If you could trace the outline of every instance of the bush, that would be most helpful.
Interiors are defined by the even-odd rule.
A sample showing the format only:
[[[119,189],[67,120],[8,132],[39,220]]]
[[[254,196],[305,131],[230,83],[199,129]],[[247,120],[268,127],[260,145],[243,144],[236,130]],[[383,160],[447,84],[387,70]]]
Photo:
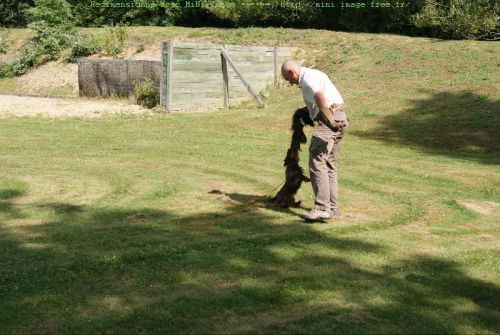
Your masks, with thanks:
[[[99,52],[102,50],[102,46],[97,39],[91,36],[82,35],[78,35],[74,41],[71,49],[70,54],[67,59],[68,62],[73,63],[77,62],[80,57],[86,57]]]
[[[350,31],[367,32],[395,32],[399,33],[404,32],[408,33],[413,32],[414,28],[410,21],[411,15],[418,13],[422,6],[421,1],[411,1],[403,8],[397,6],[398,2],[401,3],[401,0],[385,0],[392,5],[388,8],[373,8],[369,7],[361,8],[342,8],[340,12],[339,22],[340,28]]]
[[[496,0],[477,0],[473,1],[463,0],[427,0],[421,11],[412,17],[412,21],[417,27],[428,31],[431,35],[439,37],[463,39],[466,38],[480,38],[487,35],[492,31],[498,27],[499,23],[497,14],[500,9],[500,3]]]
[[[11,65],[6,63],[0,62],[0,79],[4,78],[11,77],[13,76],[12,71]]]
[[[37,44],[32,41],[30,41],[22,48],[21,53],[19,58],[14,61],[11,65],[11,74],[16,76],[21,75],[27,72],[32,67],[40,63],[44,63],[41,59],[43,56]]]
[[[11,64],[10,75],[21,75],[25,73],[32,67],[42,64],[47,61],[58,59],[62,51],[69,46],[74,39],[76,34],[76,30],[71,21],[72,18],[69,6],[65,0],[35,0],[36,7],[29,9],[27,13],[30,22],[29,27],[35,32],[35,36],[20,50],[20,57]]]
[[[7,53],[7,52],[9,48],[9,43],[7,41],[3,40],[0,37],[0,54],[4,54]]]
[[[7,53],[8,49],[9,49],[10,45],[9,41],[7,40],[9,33],[9,31],[5,29],[0,28],[0,54],[4,54]]]
[[[160,99],[159,92],[155,83],[152,79],[146,78],[135,86],[134,94],[137,104],[144,106],[148,108],[152,108],[158,105]]]
[[[138,47],[137,45],[136,52],[136,53],[140,53],[144,51],[145,51],[145,48],[144,44],[141,43]]]
[[[76,26],[99,27],[116,23],[120,23],[128,25],[149,26],[170,26],[174,24],[179,16],[185,1],[177,0],[160,1],[158,0],[133,0],[121,1],[130,3],[135,2],[143,6],[132,6],[131,8],[121,7],[110,8],[102,7],[91,7],[89,0],[84,1],[80,0],[67,0],[72,6],[76,21]],[[162,6],[161,3],[170,5],[168,6]]]
[[[73,22],[69,4],[64,0],[35,0],[35,7],[27,10],[28,26],[35,32],[35,36],[20,50],[20,56],[10,64],[2,66],[2,75],[7,76],[21,75],[27,72],[30,68],[51,60],[55,60],[59,58],[62,52],[73,44],[78,34]]]
[[[125,42],[128,36],[128,31],[125,26],[121,25],[111,26],[107,27],[107,33],[105,39],[104,45],[104,49],[107,55],[114,57],[116,57],[124,51]]]
[[[214,15],[224,22],[229,23],[233,26],[237,27],[252,26],[270,26],[293,27],[297,28],[312,27],[322,28],[328,25],[328,21],[321,17],[321,11],[315,7],[313,2],[306,0],[282,1],[284,0],[269,0],[263,3],[271,4],[268,6],[261,6],[252,2],[244,3],[236,3],[235,6],[233,1],[223,0],[212,1],[206,8],[208,12]]]
[[[47,60],[54,60],[60,57],[61,52],[66,48],[70,47],[77,35],[77,31],[73,23],[73,19],[70,6],[65,0],[35,0],[36,7],[29,9],[27,12],[29,23],[29,27],[35,32],[35,36],[32,40],[37,46],[36,48],[40,55],[47,56]]]
[[[26,25],[26,19],[24,14],[27,9],[33,6],[34,0],[0,0],[0,26],[9,27],[22,27]]]

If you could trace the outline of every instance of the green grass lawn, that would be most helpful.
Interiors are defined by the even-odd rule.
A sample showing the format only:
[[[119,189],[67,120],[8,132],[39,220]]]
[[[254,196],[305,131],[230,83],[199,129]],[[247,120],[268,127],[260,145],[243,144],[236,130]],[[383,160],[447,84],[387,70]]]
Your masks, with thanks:
[[[397,36],[255,28],[236,30],[208,29],[202,33],[214,41],[297,43],[301,48],[310,45],[311,52],[304,52],[305,63],[326,70],[343,95],[352,124],[341,148],[339,167],[342,217],[326,225],[305,225],[297,215],[307,209],[279,210],[262,206],[253,200],[270,192],[285,178],[282,163],[291,136],[288,130],[294,109],[302,106],[300,93],[296,86],[273,90],[266,109],[243,108],[212,112],[159,115],[149,117],[117,116],[94,119],[5,118],[0,120],[0,333],[376,333],[495,334],[500,332],[499,228],[500,214],[500,130],[497,63],[500,46],[495,42],[447,41]],[[314,202],[310,185],[305,183],[298,195],[306,208]],[[187,36],[200,38],[199,30],[175,28]],[[302,166],[307,167],[307,145],[302,152]]]

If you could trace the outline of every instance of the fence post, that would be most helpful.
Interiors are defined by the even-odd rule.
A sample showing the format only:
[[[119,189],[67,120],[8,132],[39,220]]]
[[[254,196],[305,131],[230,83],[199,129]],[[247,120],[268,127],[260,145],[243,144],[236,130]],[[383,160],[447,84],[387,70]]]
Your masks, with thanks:
[[[223,54],[221,52],[221,62],[222,66],[223,82],[224,102],[224,108],[228,109],[229,105],[229,82],[228,75],[227,62]],[[226,50],[226,45],[225,44],[221,47]]]
[[[276,46],[274,46],[273,51],[273,55],[274,73],[274,82],[275,86],[279,87],[280,85],[280,83],[278,71],[278,47]]]
[[[168,110],[172,109],[171,108],[172,100],[172,91],[171,87],[172,71],[173,49],[173,41],[164,41],[162,47],[162,64],[161,62],[162,72],[160,84],[160,105],[164,107]]]

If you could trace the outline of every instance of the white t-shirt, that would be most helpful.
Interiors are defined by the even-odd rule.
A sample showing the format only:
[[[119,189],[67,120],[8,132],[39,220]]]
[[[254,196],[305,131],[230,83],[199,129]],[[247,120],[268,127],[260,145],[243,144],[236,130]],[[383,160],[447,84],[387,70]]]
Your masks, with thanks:
[[[315,119],[319,112],[319,108],[316,104],[314,97],[317,92],[321,91],[324,94],[328,107],[335,103],[339,105],[344,103],[343,99],[337,89],[330,80],[326,74],[318,70],[304,67],[301,67],[299,75],[299,81],[298,86],[302,89],[304,101],[309,111],[312,118]]]

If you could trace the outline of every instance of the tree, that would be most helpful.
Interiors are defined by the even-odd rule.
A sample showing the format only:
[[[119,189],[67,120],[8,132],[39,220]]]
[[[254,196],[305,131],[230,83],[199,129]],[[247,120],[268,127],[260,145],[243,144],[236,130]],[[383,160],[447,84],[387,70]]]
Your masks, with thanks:
[[[7,27],[22,27],[26,25],[25,11],[34,5],[34,0],[1,0],[0,5],[0,26]]]

